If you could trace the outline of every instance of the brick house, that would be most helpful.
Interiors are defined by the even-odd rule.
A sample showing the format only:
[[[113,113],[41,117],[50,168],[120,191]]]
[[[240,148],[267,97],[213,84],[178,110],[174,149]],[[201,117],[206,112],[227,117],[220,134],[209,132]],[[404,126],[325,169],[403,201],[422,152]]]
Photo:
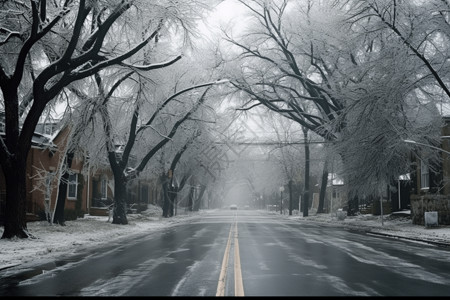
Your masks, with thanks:
[[[61,167],[63,163],[70,130],[68,126],[57,122],[53,123],[48,122],[37,125],[32,141],[32,145],[27,160],[27,175],[26,182],[27,188],[26,205],[27,221],[43,220],[49,217],[46,212],[54,212],[57,197],[59,183],[58,179],[62,171]],[[80,216],[84,214],[97,215],[108,215],[108,207],[113,203],[114,183],[113,175],[108,163],[94,169],[84,162],[84,158],[80,156],[75,156],[71,165],[65,205],[65,210],[72,215],[75,214]],[[144,178],[138,178],[130,186],[128,192],[128,205],[135,203],[144,205],[149,203],[157,204],[160,197],[160,189],[157,182]],[[0,225],[3,219],[2,215],[5,210],[5,197],[6,193],[4,172],[0,169]],[[0,135],[5,132],[0,121]]]
[[[49,218],[46,212],[54,210],[58,193],[59,177],[61,173],[61,166],[64,158],[67,141],[70,129],[66,126],[59,127],[59,123],[47,123],[45,124],[38,124],[32,140],[32,146],[28,155],[27,162],[27,173],[26,183],[27,187],[26,206],[27,220],[31,221]],[[65,204],[65,210],[74,212],[78,210],[78,214],[89,213],[93,207],[93,214],[105,214],[104,210],[96,210],[94,206],[100,203],[93,202],[93,199],[103,199],[112,198],[113,193],[112,174],[108,167],[96,169],[95,172],[88,171],[86,176],[83,172],[84,161],[82,157],[75,156],[72,163],[70,170],[69,180]],[[0,222],[2,219],[2,214],[5,210],[5,198],[6,192],[4,175],[2,170],[0,170]]]
[[[436,146],[442,150],[440,154],[440,162],[432,168],[427,166],[426,162],[418,160],[416,165],[416,169],[413,175],[413,188],[410,195],[412,224],[424,225],[424,212],[438,211],[438,225],[450,225],[450,137],[450,116],[443,117],[444,125],[441,130],[441,145]]]

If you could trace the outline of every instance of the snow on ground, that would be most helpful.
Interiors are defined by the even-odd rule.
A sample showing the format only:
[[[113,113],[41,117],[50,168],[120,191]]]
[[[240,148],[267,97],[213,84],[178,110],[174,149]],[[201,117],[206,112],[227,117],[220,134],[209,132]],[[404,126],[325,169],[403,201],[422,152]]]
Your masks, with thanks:
[[[354,229],[366,231],[383,235],[414,240],[429,242],[437,244],[441,244],[450,246],[450,225],[441,225],[434,227],[426,227],[422,225],[413,225],[411,219],[409,210],[398,213],[393,213],[382,217],[368,214],[353,216],[347,216],[344,220],[340,220],[330,214],[322,214],[305,217],[297,217],[302,221],[306,222],[310,221],[327,223],[334,226],[341,226]]]
[[[87,215],[83,218],[66,222],[66,226],[52,225],[45,221],[27,223],[28,231],[37,238],[33,239],[15,239],[9,240],[0,238],[0,270],[13,266],[43,259],[57,258],[63,255],[76,254],[79,250],[94,247],[147,232],[156,231],[190,219],[198,218],[202,214],[208,214],[210,210],[203,210],[193,213],[180,212],[177,216],[170,218],[161,218],[162,210],[158,207],[149,205],[149,209],[139,214],[132,214],[128,215],[129,226],[111,224],[108,217],[91,216]],[[366,215],[361,215],[354,217],[348,217],[343,220],[339,220],[330,214],[312,215],[305,217],[298,215],[281,215],[281,217],[290,219],[291,221],[312,222],[321,222],[333,226],[340,226],[366,230],[381,234],[446,243],[450,244],[450,226],[439,226],[435,228],[428,228],[418,225],[413,225],[409,217],[389,215],[383,217],[383,225],[380,216]],[[276,214],[275,212],[260,211],[261,213]],[[3,228],[0,228],[0,236],[3,232]]]
[[[27,225],[28,230],[36,239],[0,239],[0,270],[13,266],[43,259],[57,258],[63,255],[70,254],[76,254],[79,250],[98,246],[102,244],[106,244],[122,238],[153,231],[159,230],[190,218],[194,218],[199,214],[183,214],[170,218],[162,218],[162,209],[156,206],[150,205],[148,209],[140,214],[131,214],[127,215],[129,225],[122,225],[112,224],[110,218],[103,216],[95,216],[85,215],[85,217],[72,221],[66,221],[66,226],[52,225],[46,221],[29,222]],[[0,237],[3,233],[3,226],[0,229]]]

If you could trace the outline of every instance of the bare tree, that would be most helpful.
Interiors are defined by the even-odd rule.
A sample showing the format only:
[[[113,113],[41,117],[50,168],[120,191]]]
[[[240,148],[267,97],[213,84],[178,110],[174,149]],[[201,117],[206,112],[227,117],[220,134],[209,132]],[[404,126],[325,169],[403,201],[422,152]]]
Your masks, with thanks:
[[[306,173],[307,168],[302,168],[305,172],[301,175],[301,162],[306,160],[305,153],[299,149],[300,145],[289,144],[296,140],[295,136],[298,135],[301,126],[291,120],[278,117],[278,119],[271,113],[271,123],[276,135],[275,143],[279,143],[280,146],[272,150],[272,156],[278,156],[278,160],[283,172],[284,181],[283,186],[287,185],[289,190],[289,215],[292,215],[293,205],[293,182],[302,175],[304,184],[308,183],[305,177],[309,177],[309,173]],[[308,208],[305,209],[305,201],[299,209],[302,209],[307,214]],[[303,191],[307,190],[306,184]],[[303,201],[305,197],[302,197]],[[279,155],[275,154],[279,153]]]
[[[163,212],[163,217],[171,217],[176,214],[175,210],[177,206],[177,198],[178,194],[184,187],[187,181],[191,176],[191,172],[185,174],[181,174],[181,180],[179,181],[175,178],[175,173],[178,162],[179,163],[182,156],[188,148],[200,134],[200,132],[196,131],[193,136],[189,138],[185,144],[180,148],[173,158],[170,165],[169,169],[166,173],[161,175],[161,181],[163,188],[164,193]]]
[[[1,19],[1,31],[0,50],[2,54],[0,73],[0,86],[2,93],[2,106],[5,111],[5,135],[1,137],[0,150],[0,162],[4,173],[9,175],[6,178],[6,219],[2,238],[27,238],[31,236],[27,229],[25,215],[25,180],[26,160],[35,128],[43,112],[51,101],[67,86],[71,83],[93,75],[106,68],[120,64],[137,54],[153,39],[162,28],[172,20],[181,17],[172,10],[171,3],[161,3],[149,5],[145,0],[114,1],[94,2],[82,0],[50,1],[2,1],[0,9]],[[149,18],[154,21],[136,34],[140,35],[140,42],[133,44],[123,44],[121,40],[116,38],[121,28],[125,28],[124,23],[117,25],[120,20],[135,21],[136,11],[151,7]],[[46,59],[42,59],[43,48],[52,47],[52,56],[47,55],[51,50],[46,50]],[[177,12],[187,12],[178,8]],[[85,30],[92,27],[96,30]]]
[[[437,102],[432,97],[430,81],[439,82],[432,69],[401,39],[395,40],[391,32],[380,30],[379,22],[374,22],[371,14],[376,7],[364,1],[341,1],[345,4],[340,7],[338,1],[326,3],[309,1],[301,2],[286,1],[241,1],[255,21],[241,37],[226,35],[226,39],[240,52],[230,59],[230,76],[238,94],[247,96],[242,108],[248,110],[258,106],[263,106],[297,122],[305,128],[321,136],[327,141],[334,143],[346,166],[346,184],[352,187],[353,194],[363,191],[378,193],[380,187],[409,169],[408,151],[412,148],[402,141],[409,136],[415,135],[421,139],[434,136],[439,127],[435,122],[432,126],[419,128],[412,121],[419,107],[428,101]],[[445,71],[447,64],[443,55],[448,50],[445,42],[437,44],[430,53],[436,60],[434,71],[439,63]],[[402,1],[403,5],[412,7],[411,21],[422,13],[426,6]],[[357,3],[366,8],[360,11],[348,3]],[[395,16],[390,10],[381,10],[381,14]],[[432,30],[429,35],[420,33],[417,37],[432,37]],[[427,43],[438,42],[435,34]],[[441,22],[447,18],[445,10],[441,10],[445,17],[439,16]],[[410,59],[409,50],[416,54],[416,58]],[[376,151],[378,155],[369,158],[368,154]],[[348,15],[355,17],[350,23]],[[312,108],[306,112],[305,107]],[[356,168],[355,161],[360,162]]]

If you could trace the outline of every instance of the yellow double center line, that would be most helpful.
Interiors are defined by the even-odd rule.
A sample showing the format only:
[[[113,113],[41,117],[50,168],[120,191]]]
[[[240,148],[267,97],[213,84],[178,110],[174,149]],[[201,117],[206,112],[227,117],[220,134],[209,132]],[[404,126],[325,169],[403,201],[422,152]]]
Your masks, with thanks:
[[[234,274],[235,296],[244,296],[244,292],[242,276],[240,261],[239,248],[238,238],[237,221],[235,221],[232,225],[230,229],[229,235],[225,252],[222,263],[222,265],[217,288],[216,296],[225,296],[225,291],[226,281],[230,251],[232,240],[233,235],[234,237]]]

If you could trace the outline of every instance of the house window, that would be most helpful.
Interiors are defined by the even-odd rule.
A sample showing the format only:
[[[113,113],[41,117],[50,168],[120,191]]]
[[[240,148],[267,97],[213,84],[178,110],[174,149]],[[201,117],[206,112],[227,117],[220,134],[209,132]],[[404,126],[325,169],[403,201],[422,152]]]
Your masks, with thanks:
[[[70,175],[69,173],[68,186],[68,198],[72,199],[76,199],[77,195],[77,181],[78,177],[76,173],[71,173]]]
[[[422,161],[421,162],[421,166],[420,170],[421,174],[421,189],[429,189],[429,169],[427,165]]]
[[[53,131],[53,125],[51,124],[44,124],[44,133],[48,135],[52,135]]]
[[[101,199],[107,199],[107,179],[102,179],[101,182]]]

